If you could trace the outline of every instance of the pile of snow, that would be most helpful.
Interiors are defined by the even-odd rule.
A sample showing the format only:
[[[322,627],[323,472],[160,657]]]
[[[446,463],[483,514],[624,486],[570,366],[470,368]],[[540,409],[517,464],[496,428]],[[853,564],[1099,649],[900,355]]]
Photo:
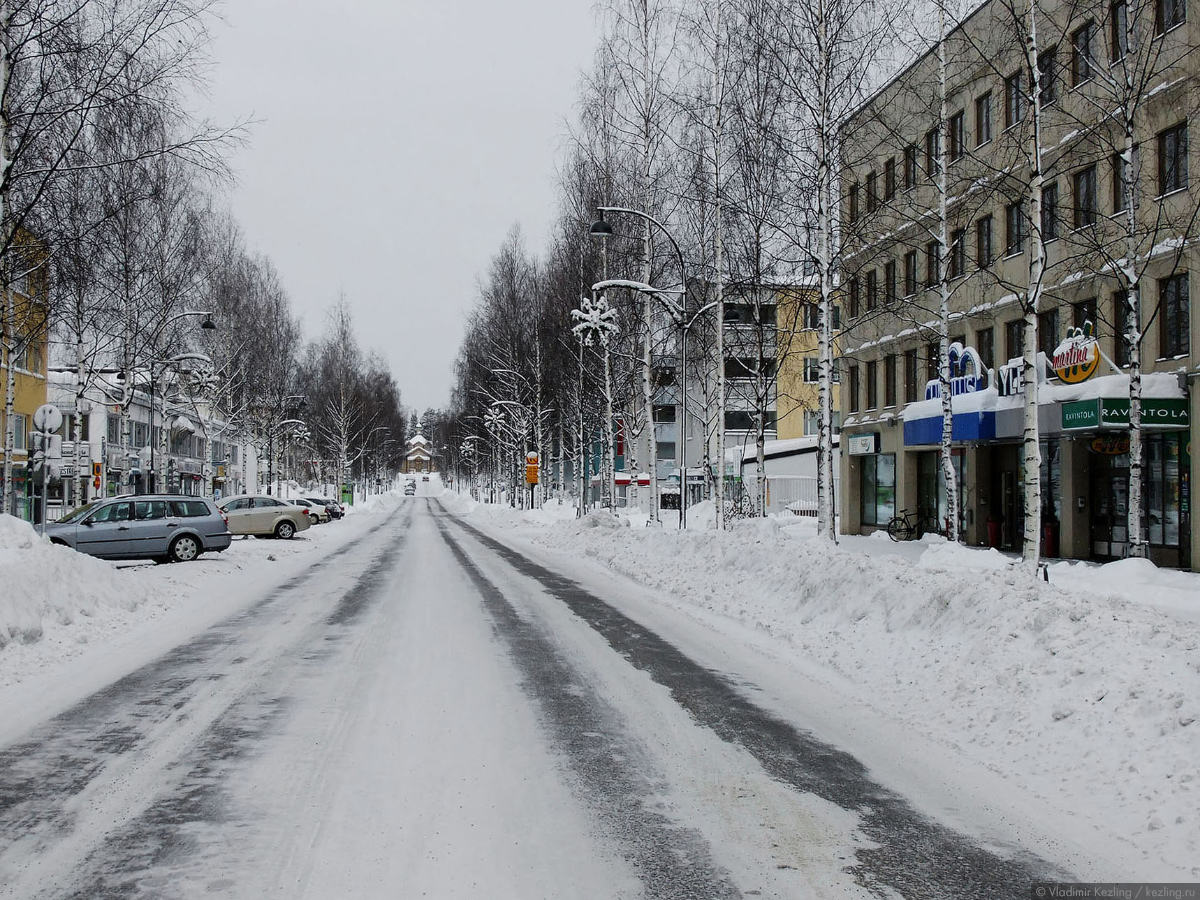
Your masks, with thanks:
[[[955,747],[1037,795],[1111,820],[1143,850],[1187,870],[1200,857],[1200,576],[1163,571],[1142,560],[1099,566],[1077,563],[1051,566],[1051,583],[1038,581],[997,551],[966,548],[934,538],[902,545],[864,538],[835,544],[815,537],[812,525],[783,526],[775,519],[740,522],[729,532],[610,527],[600,534],[592,519],[542,528],[534,517],[488,507],[476,511],[543,547],[592,559],[661,592],[665,603],[701,617],[713,613],[739,621],[836,673],[830,683],[848,682],[855,698],[903,721],[912,730]],[[1146,595],[1179,592],[1174,607]]]
[[[68,626],[81,617],[94,618],[113,610],[133,611],[153,597],[153,587],[108,564],[62,546],[53,545],[39,535],[29,523],[7,514],[0,514],[0,634],[0,650],[11,643],[26,644],[39,642],[50,625]]]

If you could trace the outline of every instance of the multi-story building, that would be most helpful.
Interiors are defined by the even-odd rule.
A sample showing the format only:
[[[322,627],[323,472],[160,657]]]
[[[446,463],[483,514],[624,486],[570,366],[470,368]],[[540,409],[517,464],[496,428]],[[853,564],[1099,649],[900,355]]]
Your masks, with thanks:
[[[777,436],[782,440],[818,435],[819,426],[819,373],[818,332],[820,321],[819,291],[811,286],[780,288],[778,295],[777,342],[779,348],[778,365]],[[840,394],[835,387],[832,395],[834,432],[839,431],[841,422]],[[836,304],[833,309],[833,328],[835,335],[841,329],[841,306]],[[835,340],[833,381],[835,386],[841,378]]]
[[[0,325],[5,343],[15,348],[12,360],[0,352],[0,448],[6,432],[4,397],[11,371],[14,388],[13,424],[14,438],[13,469],[13,494],[9,507],[0,512],[13,512],[27,519],[31,518],[33,487],[29,478],[30,432],[33,428],[34,412],[47,402],[47,324],[48,310],[42,268],[26,261],[26,255],[14,251],[12,255],[17,262],[9,288],[12,292],[11,303],[0,296]]]
[[[1038,10],[1036,69],[1041,114],[1034,123],[1033,76],[1010,8],[995,0],[972,12],[945,40],[947,116],[941,123],[937,52],[926,53],[870,98],[843,127],[843,227],[848,331],[843,341],[842,529],[853,534],[884,527],[897,510],[936,509],[942,500],[939,323],[943,264],[949,295],[955,473],[961,486],[963,534],[969,543],[1017,549],[1023,537],[1022,321],[1041,250],[1046,251],[1036,321],[1044,553],[1075,558],[1114,559],[1128,553],[1130,360],[1136,345],[1144,375],[1143,536],[1159,564],[1192,567],[1200,558],[1197,533],[1190,524],[1191,428],[1198,411],[1195,384],[1198,355],[1190,298],[1198,192],[1189,172],[1188,131],[1200,61],[1190,50],[1186,5],[1179,1],[1043,3]],[[1128,328],[1129,271],[1137,273],[1141,303],[1139,340]],[[939,173],[945,166],[948,253],[942,254]],[[1037,158],[1043,181],[1035,196],[1031,163]],[[1033,155],[1035,123],[1041,135]]]

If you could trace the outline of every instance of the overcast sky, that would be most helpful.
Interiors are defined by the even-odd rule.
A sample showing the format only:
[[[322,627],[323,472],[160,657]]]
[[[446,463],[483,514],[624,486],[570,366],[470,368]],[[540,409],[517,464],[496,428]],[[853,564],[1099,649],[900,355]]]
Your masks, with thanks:
[[[590,0],[325,0],[228,0],[213,30],[212,114],[225,121],[247,116],[261,121],[253,127],[250,144],[231,159],[239,177],[229,201],[252,250],[272,258],[310,337],[320,332],[327,309],[343,291],[353,309],[361,344],[385,354],[408,407],[444,406],[449,400],[452,364],[480,275],[513,222],[521,224],[530,250],[541,252],[555,211],[554,174],[582,72],[589,66],[596,38]]]

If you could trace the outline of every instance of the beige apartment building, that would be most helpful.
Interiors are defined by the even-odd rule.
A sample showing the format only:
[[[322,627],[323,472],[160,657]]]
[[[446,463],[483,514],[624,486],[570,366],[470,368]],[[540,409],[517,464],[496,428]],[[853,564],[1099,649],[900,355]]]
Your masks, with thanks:
[[[1197,179],[1191,176],[1188,130],[1197,102],[1197,81],[1184,0],[1046,3],[1037,11],[1036,71],[1040,82],[1040,215],[1031,201],[1034,68],[1028,67],[1011,7],[994,0],[967,17],[945,40],[947,99],[944,126],[939,113],[939,55],[933,49],[896,76],[855,113],[843,130],[842,210],[846,330],[842,340],[842,530],[852,534],[883,528],[897,511],[945,509],[939,453],[942,423],[937,371],[942,272],[949,289],[954,463],[961,489],[963,536],[968,543],[1018,549],[1023,536],[1022,322],[1034,255],[1044,246],[1046,263],[1037,315],[1039,421],[1044,555],[1108,561],[1128,553],[1130,331],[1127,326],[1128,271],[1138,275],[1143,383],[1145,537],[1155,563],[1190,568],[1200,562],[1200,543],[1190,520],[1190,483],[1196,475],[1190,440],[1197,414],[1197,343],[1189,290],[1197,237]],[[948,253],[941,253],[939,165],[945,165]],[[1127,169],[1126,110],[1136,150]]]

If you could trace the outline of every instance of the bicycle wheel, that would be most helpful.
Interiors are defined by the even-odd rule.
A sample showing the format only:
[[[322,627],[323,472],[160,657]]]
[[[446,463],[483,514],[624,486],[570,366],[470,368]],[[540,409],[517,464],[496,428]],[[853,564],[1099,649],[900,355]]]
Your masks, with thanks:
[[[918,534],[918,538],[932,532],[941,536],[945,536],[945,529],[942,524],[937,518],[930,516],[926,516],[922,521]]]
[[[914,534],[914,530],[912,526],[905,517],[898,516],[891,519],[887,526],[887,533],[892,540],[897,542],[911,540]]]

